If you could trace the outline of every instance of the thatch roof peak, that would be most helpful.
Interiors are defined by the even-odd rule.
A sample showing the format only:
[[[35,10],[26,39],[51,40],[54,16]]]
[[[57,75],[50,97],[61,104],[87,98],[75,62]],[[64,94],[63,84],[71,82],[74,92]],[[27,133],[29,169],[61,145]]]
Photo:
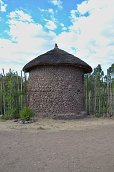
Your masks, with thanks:
[[[55,47],[53,48],[58,48],[57,42],[56,44],[55,42]]]

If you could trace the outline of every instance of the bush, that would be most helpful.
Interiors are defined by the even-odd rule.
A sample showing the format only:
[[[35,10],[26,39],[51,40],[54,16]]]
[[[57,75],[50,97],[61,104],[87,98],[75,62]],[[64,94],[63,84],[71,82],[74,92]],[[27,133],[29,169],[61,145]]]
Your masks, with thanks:
[[[2,116],[2,118],[6,120],[10,120],[14,118],[15,118],[15,111],[17,110],[13,109],[10,109],[6,111],[5,115]]]
[[[20,118],[25,121],[26,121],[30,120],[33,116],[33,113],[29,107],[25,107],[21,110],[20,114]]]
[[[5,121],[5,118],[4,120],[3,115],[0,115],[0,121]]]

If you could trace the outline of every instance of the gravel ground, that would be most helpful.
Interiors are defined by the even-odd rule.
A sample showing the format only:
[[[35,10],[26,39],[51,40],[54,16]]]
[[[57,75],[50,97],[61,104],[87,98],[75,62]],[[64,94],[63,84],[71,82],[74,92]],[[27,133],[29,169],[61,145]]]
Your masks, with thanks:
[[[4,122],[0,122],[0,172],[114,172],[114,120],[102,119],[84,119],[86,120],[71,121],[67,121],[41,120],[33,124],[22,125],[15,123],[12,121]]]

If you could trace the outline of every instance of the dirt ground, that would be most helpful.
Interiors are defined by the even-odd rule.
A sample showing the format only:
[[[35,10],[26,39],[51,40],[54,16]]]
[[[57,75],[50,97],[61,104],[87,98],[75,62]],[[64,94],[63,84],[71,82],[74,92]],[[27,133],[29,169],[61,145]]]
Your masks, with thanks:
[[[72,121],[57,120],[45,119],[40,119],[36,122],[31,124],[19,124],[12,121],[0,122],[0,172],[114,172],[114,119],[87,119]]]

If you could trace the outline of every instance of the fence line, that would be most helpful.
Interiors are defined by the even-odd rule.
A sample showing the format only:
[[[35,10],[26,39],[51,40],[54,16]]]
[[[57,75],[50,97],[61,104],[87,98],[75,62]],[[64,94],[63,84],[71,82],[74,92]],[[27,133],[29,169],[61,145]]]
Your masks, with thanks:
[[[19,113],[22,108],[27,105],[27,78],[26,74],[21,71],[20,76],[17,72],[13,72],[12,73],[11,68],[8,73],[5,73],[4,69],[3,69],[1,74],[0,75],[0,114],[4,114],[3,115],[10,113],[8,114],[12,114],[13,113],[15,117],[18,116]],[[84,83],[85,83],[84,89],[85,95],[84,99],[85,105],[85,110],[86,110],[88,114],[92,115],[101,116],[110,116],[114,115],[114,87],[112,90],[111,87],[111,83],[105,83],[105,88],[104,86],[99,89],[101,89],[101,93],[100,90],[98,95],[98,89],[97,91],[96,85],[91,89],[89,91],[88,87],[89,83],[88,82],[88,78],[87,78]],[[96,84],[96,80],[92,81]]]
[[[86,98],[85,99],[85,108],[88,114],[92,115],[101,116],[105,116],[110,117],[114,115],[114,94],[111,94],[110,97],[110,99],[107,94],[103,95],[100,95],[95,97],[89,94],[90,95]]]
[[[21,70],[21,75],[20,75],[16,72],[11,71],[11,68],[8,73],[5,73],[4,69],[3,69],[1,74],[0,75],[0,114],[5,115],[5,114],[9,115],[13,114],[15,116],[13,117],[18,117],[18,115],[20,111],[26,103],[26,88],[25,88],[27,80],[26,77],[26,76]]]

